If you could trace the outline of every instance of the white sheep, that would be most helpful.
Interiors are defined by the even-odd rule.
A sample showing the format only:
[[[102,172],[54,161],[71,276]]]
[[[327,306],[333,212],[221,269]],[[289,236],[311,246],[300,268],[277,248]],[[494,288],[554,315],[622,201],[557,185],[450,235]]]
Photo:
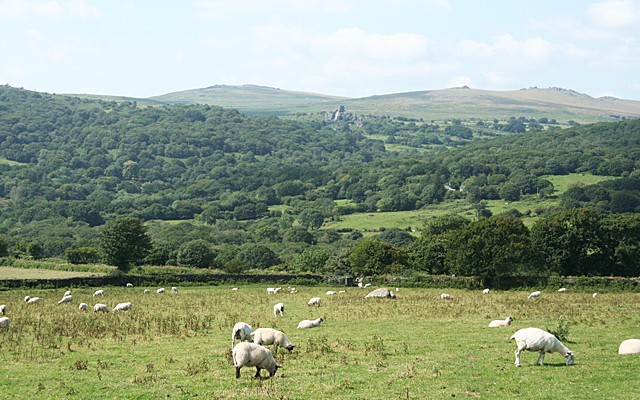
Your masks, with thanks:
[[[315,320],[303,320],[298,324],[297,328],[302,329],[306,329],[318,327],[324,320],[323,318],[319,318]]]
[[[28,304],[32,304],[36,303],[40,301],[40,298],[38,297],[33,297],[26,296],[24,299],[24,301]]]
[[[93,293],[93,297],[100,295],[100,296],[104,296],[104,290],[100,289],[101,290],[97,290]]]
[[[7,305],[4,304],[0,305],[0,315],[3,315],[4,316],[6,312],[6,306]]]
[[[69,295],[64,295],[61,300],[59,300],[57,304],[68,303],[73,301],[73,296]]]
[[[112,311],[127,311],[131,309],[132,307],[132,303],[130,302],[122,302],[124,303],[120,303],[115,306]]]
[[[440,296],[440,298],[446,300],[450,300],[452,298],[450,294],[446,293],[442,293]]]
[[[10,319],[7,317],[0,317],[0,330],[8,330],[10,326]]]
[[[528,295],[528,299],[531,299],[536,297],[540,297],[542,293],[541,291],[535,291],[533,292]]]
[[[592,296],[594,299],[598,296],[598,293],[593,293]]]
[[[293,350],[295,346],[291,342],[284,333],[278,330],[270,328],[259,328],[250,334],[253,338],[253,343],[260,345],[273,345],[277,348],[280,347],[285,348],[289,353]]]
[[[72,291],[69,290],[65,291],[65,292],[63,296],[70,296],[71,294],[71,292]]]
[[[242,367],[256,367],[257,371],[254,377],[259,379],[261,369],[266,369],[269,373],[269,377],[273,377],[280,366],[277,365],[272,353],[270,350],[262,346],[248,342],[241,342],[233,348],[232,353],[233,361],[236,371],[236,379],[240,378],[240,371]]]
[[[131,288],[133,288],[134,287],[132,283],[128,283],[127,282],[126,287]]]
[[[312,306],[314,305],[319,307],[321,303],[321,298],[319,297],[312,297],[308,302],[308,306]]]
[[[510,316],[503,320],[494,320],[489,323],[488,327],[502,327],[509,326],[513,320],[514,319]]]
[[[567,291],[567,289],[563,287],[561,288],[560,289],[559,287],[558,292],[563,293]]]
[[[517,345],[515,353],[515,363],[516,367],[520,367],[520,353],[524,350],[535,352],[539,352],[539,357],[535,364],[544,365],[544,357],[545,353],[550,353],[559,352],[565,359],[566,365],[574,365],[574,353],[565,346],[553,335],[543,330],[536,328],[525,328],[518,331],[510,337],[510,340],[515,340]]]
[[[488,294],[490,293],[490,289],[489,288],[485,288],[483,291],[483,294]]]
[[[239,322],[234,325],[232,332],[232,349],[234,346],[236,338],[242,342],[251,340],[250,334],[254,331],[251,326],[243,322]]]
[[[99,303],[95,304],[93,308],[94,312],[99,312],[97,311],[105,312],[109,312],[109,308],[104,304]]]
[[[277,317],[278,312],[282,318],[284,310],[284,305],[282,302],[274,305],[273,310],[274,316]]]
[[[238,287],[235,287],[230,290],[234,291],[237,291],[238,289]]]
[[[171,289],[172,293],[178,293],[178,288],[176,287],[172,287]]]
[[[368,283],[364,285],[363,288],[367,288],[371,286],[371,283]]]
[[[148,289],[144,289],[143,294],[149,294],[150,292],[150,290]]]
[[[165,288],[160,288],[156,290],[156,292],[157,294],[161,294],[165,292]]]
[[[268,288],[267,289],[267,293],[272,294],[277,294],[281,289],[281,287],[274,288],[270,287]]]
[[[79,306],[79,310],[82,311],[87,311],[88,309],[88,304],[86,303],[80,303]]]
[[[622,342],[619,347],[618,354],[623,355],[636,354],[640,354],[640,339],[627,339]]]
[[[337,292],[335,291],[327,291],[325,294],[328,296],[337,294]]]

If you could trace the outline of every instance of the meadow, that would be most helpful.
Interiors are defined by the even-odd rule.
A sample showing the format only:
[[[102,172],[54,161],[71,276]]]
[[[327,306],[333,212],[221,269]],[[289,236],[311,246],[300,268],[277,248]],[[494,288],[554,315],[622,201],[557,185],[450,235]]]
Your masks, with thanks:
[[[617,347],[622,340],[640,336],[640,293],[600,293],[596,299],[586,292],[559,293],[549,290],[539,298],[527,300],[527,291],[493,291],[485,296],[481,291],[447,290],[452,300],[440,300],[441,290],[400,288],[396,299],[364,299],[368,289],[332,287],[297,287],[297,294],[285,290],[270,296],[263,286],[242,286],[231,292],[231,286],[180,287],[177,294],[142,293],[144,288],[105,287],[105,297],[92,298],[95,288],[71,288],[75,300],[70,304],[56,305],[65,289],[0,291],[0,304],[6,304],[12,327],[0,335],[0,392],[3,398],[22,399],[76,398],[109,399],[205,398],[210,399],[336,399],[561,398],[618,399],[639,398],[638,357],[617,355]],[[255,368],[243,368],[240,379],[236,379],[230,355],[232,326],[241,320],[255,327],[272,327],[284,331],[296,347],[292,353],[280,351],[275,355],[282,368],[270,380],[254,380]],[[576,366],[566,367],[560,354],[548,354],[545,367],[533,366],[538,354],[523,353],[521,369],[514,366],[515,344],[507,339],[518,329],[531,326],[554,330],[560,321],[570,324],[566,345],[576,353]],[[108,314],[78,311],[79,302],[108,304],[109,308],[124,300],[133,302],[132,311]],[[322,317],[326,320],[318,329],[296,330],[300,320]],[[513,325],[505,328],[487,328],[489,320],[514,316]],[[284,318],[273,317],[273,303],[285,302]],[[309,297],[322,296],[323,302],[319,308],[306,306]],[[42,297],[41,303],[28,305],[22,300],[25,295]],[[346,293],[325,297],[325,291],[346,289]]]

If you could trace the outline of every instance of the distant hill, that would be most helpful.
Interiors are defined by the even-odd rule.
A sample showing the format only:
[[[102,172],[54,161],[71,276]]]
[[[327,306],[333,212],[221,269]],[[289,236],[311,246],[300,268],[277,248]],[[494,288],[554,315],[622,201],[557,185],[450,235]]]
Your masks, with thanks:
[[[510,117],[547,118],[562,121],[573,120],[580,123],[598,122],[640,117],[640,102],[609,97],[594,98],[588,95],[567,89],[555,88],[532,88],[510,91],[497,91],[474,89],[465,87],[381,95],[361,98],[350,98],[293,91],[254,85],[231,86],[227,85],[218,85],[200,89],[186,90],[148,98],[154,102],[190,104],[200,103],[232,108],[248,114],[265,115],[283,115],[299,113],[329,112],[343,104],[351,113],[398,116],[428,120],[439,120],[457,118],[506,119]]]

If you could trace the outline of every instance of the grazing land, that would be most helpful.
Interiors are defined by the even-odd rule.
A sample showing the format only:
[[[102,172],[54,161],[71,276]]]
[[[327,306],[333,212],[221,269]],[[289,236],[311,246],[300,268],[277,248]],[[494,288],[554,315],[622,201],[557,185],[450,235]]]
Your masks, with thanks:
[[[73,304],[56,305],[64,290],[14,290],[0,292],[0,304],[7,304],[7,313],[11,320],[10,331],[0,333],[0,393],[10,398],[26,399],[65,398],[248,398],[415,399],[438,398],[632,398],[638,394],[637,356],[618,356],[617,347],[622,340],[637,336],[640,323],[640,293],[600,293],[598,297],[570,289],[567,293],[548,292],[530,301],[525,291],[493,292],[449,290],[452,300],[439,300],[440,290],[400,288],[396,300],[364,299],[367,289],[346,288],[348,292],[326,297],[324,291],[345,289],[334,287],[298,287],[295,295],[285,290],[270,296],[262,286],[243,286],[231,292],[231,286],[181,287],[178,294],[143,293],[143,288],[105,287],[105,297],[92,298],[95,288],[72,288]],[[277,352],[278,364],[283,366],[272,380],[253,380],[254,368],[243,368],[241,378],[236,380],[230,356],[231,327],[240,320],[255,327],[272,327],[282,330],[297,347],[291,354]],[[531,326],[554,330],[560,320],[569,324],[569,334],[564,343],[576,353],[576,366],[566,367],[560,354],[548,354],[544,368],[533,365],[538,355],[523,352],[521,369],[513,366],[515,345],[506,339],[518,329]],[[79,312],[78,302],[106,303],[110,308],[123,301],[132,301],[133,310],[119,313]],[[314,319],[321,316],[326,320],[319,328],[304,330],[295,329],[301,319]],[[508,328],[487,328],[488,321],[512,315],[515,322]],[[273,317],[272,305],[281,301],[285,304],[284,318]],[[309,297],[322,296],[322,307],[307,307]],[[27,305],[21,300],[26,295],[41,297],[41,303]]]
[[[2,267],[0,270],[0,280],[25,279],[55,279],[79,277],[95,276],[100,275],[92,272],[69,271],[38,269],[15,268],[9,267]]]

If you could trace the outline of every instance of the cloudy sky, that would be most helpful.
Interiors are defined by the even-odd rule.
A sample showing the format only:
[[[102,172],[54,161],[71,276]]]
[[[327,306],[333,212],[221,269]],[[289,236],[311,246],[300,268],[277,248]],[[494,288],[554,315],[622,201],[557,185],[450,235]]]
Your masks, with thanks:
[[[284,89],[354,97],[461,86],[494,90],[514,90],[527,87],[563,87],[598,97],[608,95],[640,101],[640,0],[202,0],[0,0],[0,83],[49,93],[89,93],[145,97],[220,84],[256,84]]]

